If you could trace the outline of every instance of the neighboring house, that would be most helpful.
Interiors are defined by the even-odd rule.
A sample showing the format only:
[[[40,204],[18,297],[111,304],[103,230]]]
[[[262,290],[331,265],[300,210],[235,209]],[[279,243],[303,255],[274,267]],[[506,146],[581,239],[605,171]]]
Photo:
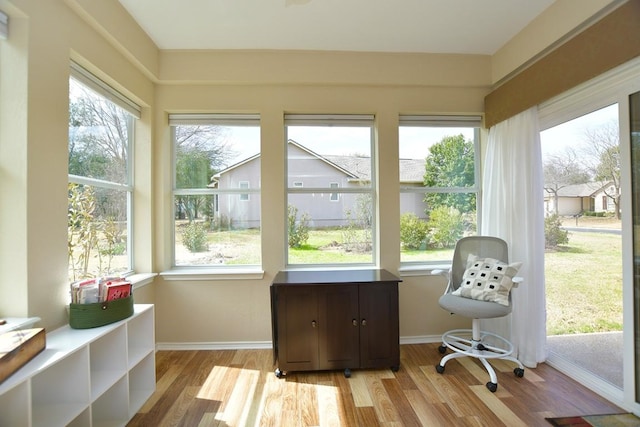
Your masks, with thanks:
[[[605,194],[605,190],[610,194],[614,194],[615,189],[611,182],[593,182],[589,183],[570,185],[563,187],[558,190],[558,215],[565,216],[578,215],[585,211],[598,212],[615,212],[615,206],[613,200]],[[553,192],[544,189],[544,200],[545,212],[547,215],[555,213],[555,207],[556,199]]]
[[[229,221],[230,228],[258,228],[260,224],[260,194],[240,193],[235,192],[230,194],[220,193],[214,195],[214,204],[213,208],[215,217],[224,222]],[[260,155],[256,154],[233,165],[214,175],[208,187],[224,190],[230,190],[260,188]]]
[[[403,188],[416,187],[424,187],[425,163],[425,158],[420,159],[400,159],[400,184]],[[422,193],[400,192],[400,205],[402,208],[402,213],[413,213],[418,217],[427,221],[427,206],[424,200],[426,195]]]
[[[288,188],[357,188],[371,183],[371,161],[370,157],[328,155],[322,156],[294,141],[288,140]],[[210,187],[222,190],[236,190],[233,194],[220,193],[215,196],[214,209],[216,216],[230,220],[234,228],[247,228],[259,226],[260,211],[259,194],[238,194],[237,190],[244,188],[259,188],[260,176],[259,153],[231,166],[214,175]],[[298,207],[298,215],[308,214],[310,225],[314,227],[346,226],[348,211],[354,219],[362,194],[324,192],[295,194],[290,193],[288,203]],[[425,160],[403,159],[400,163],[400,180],[402,186],[422,186],[425,169]],[[422,194],[403,194],[404,199],[419,217],[425,218],[425,207]]]

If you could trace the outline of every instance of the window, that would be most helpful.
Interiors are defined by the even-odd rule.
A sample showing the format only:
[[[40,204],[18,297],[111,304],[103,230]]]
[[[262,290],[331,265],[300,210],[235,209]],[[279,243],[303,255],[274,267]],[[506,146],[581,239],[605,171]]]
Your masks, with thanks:
[[[242,189],[248,189],[249,187],[249,181],[240,181],[239,184],[239,188]],[[240,196],[240,200],[243,201],[249,201],[249,194],[247,193],[241,193]]]
[[[131,159],[135,119],[139,117],[139,107],[74,62],[71,68],[71,77],[69,81],[69,122],[68,167],[69,174],[68,211],[69,280],[117,274],[122,275],[132,270],[131,242],[132,230],[131,222],[133,182],[132,178]]]
[[[338,201],[339,199],[339,193],[331,193],[330,196],[330,200],[333,201]],[[330,188],[337,188],[339,187],[339,183],[332,182],[334,183],[330,183]]]
[[[401,116],[399,129],[401,241],[401,263],[435,264],[450,261],[455,243],[463,236],[475,234],[477,229],[477,198],[479,191],[479,155],[479,127],[482,119],[477,116]]]
[[[173,114],[169,117],[172,133],[174,181],[173,187],[174,216],[174,267],[234,267],[261,264],[260,218],[260,136],[259,115],[209,114]]]
[[[373,115],[286,115],[285,119],[287,143],[288,235],[287,265],[317,265],[374,264],[375,208],[375,173],[373,153]],[[304,181],[304,187],[296,185]]]

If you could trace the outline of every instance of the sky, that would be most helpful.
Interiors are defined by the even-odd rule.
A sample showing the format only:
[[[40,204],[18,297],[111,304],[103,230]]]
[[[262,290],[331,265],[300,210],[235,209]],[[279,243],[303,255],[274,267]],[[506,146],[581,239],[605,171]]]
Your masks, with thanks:
[[[587,142],[585,138],[585,130],[596,128],[613,121],[617,123],[618,117],[618,105],[614,104],[609,106],[548,129],[541,133],[541,146],[543,161],[545,156],[561,154],[570,146],[575,147]]]
[[[287,137],[321,155],[345,155],[358,154],[370,156],[371,152],[369,134],[369,128],[361,127],[348,127],[350,128],[324,126],[320,127],[302,126],[290,126],[288,130]],[[472,140],[474,135],[474,128],[425,128],[410,126],[412,127],[401,127],[399,132],[400,142],[400,158],[411,159],[422,159],[428,156],[430,146],[441,141],[444,136],[454,136],[462,133],[467,140]],[[226,133],[225,140],[234,147],[239,155],[229,163],[234,164],[259,152],[259,143],[260,133],[258,128],[244,127],[229,127]]]
[[[362,154],[370,156],[369,129],[364,127],[352,127],[348,128],[324,126],[320,127],[304,126],[289,126],[287,137],[321,155],[341,155]],[[585,141],[585,130],[617,120],[617,103],[541,132],[541,144],[543,157],[552,154],[562,154],[568,146],[577,146]],[[429,146],[441,141],[443,137],[463,134],[467,140],[473,140],[473,128],[459,128],[402,126],[399,131],[400,145],[400,158],[409,159],[425,158],[429,153]],[[229,166],[258,153],[260,148],[260,131],[258,127],[229,127],[225,139],[238,152],[238,156],[230,161]]]

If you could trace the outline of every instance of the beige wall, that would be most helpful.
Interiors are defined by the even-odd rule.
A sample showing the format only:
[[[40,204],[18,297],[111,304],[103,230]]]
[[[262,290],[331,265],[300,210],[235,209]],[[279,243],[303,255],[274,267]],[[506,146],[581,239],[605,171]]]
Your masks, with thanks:
[[[623,2],[619,0],[563,0],[554,2],[544,13],[540,15],[492,56],[492,83],[496,84],[507,78],[511,73],[529,64],[532,58],[537,58],[545,53],[550,46],[554,46],[558,41],[572,36],[578,30],[589,24],[603,13]]]
[[[62,1],[0,1],[0,8],[9,15],[10,39],[0,43],[2,70],[0,77],[0,163],[2,175],[0,185],[3,207],[0,211],[0,315],[5,316],[40,316],[44,327],[51,329],[66,323],[65,306],[68,302],[66,225],[67,221],[68,91],[69,63],[71,56],[87,65],[104,79],[115,84],[144,105],[151,105],[153,98],[153,84],[103,37],[94,30]],[[150,201],[150,165],[148,151],[140,158],[137,178],[141,184],[136,197],[142,200],[140,214],[152,215],[150,208],[145,209],[143,200]],[[142,238],[138,248],[151,247],[146,241],[152,235],[151,220],[140,221],[136,236]],[[146,113],[147,122],[139,125],[143,148],[150,146],[150,123],[148,107]],[[151,256],[141,252],[135,261],[144,269],[152,268]],[[124,21],[123,8],[112,8],[113,18]],[[131,36],[129,43],[135,47],[136,39]]]
[[[397,119],[400,113],[481,113],[483,98],[489,87],[388,86],[320,85],[215,85],[209,84],[175,85],[161,84],[156,91],[156,134],[164,136],[156,140],[155,151],[158,155],[156,177],[163,185],[157,188],[158,212],[163,217],[158,222],[156,252],[160,270],[170,269],[171,226],[170,169],[170,147],[166,114],[178,111],[244,112],[259,113],[263,119],[262,140],[262,192],[270,197],[262,197],[263,253],[263,266],[265,273],[263,280],[192,282],[161,281],[156,288],[156,301],[158,312],[157,338],[159,342],[185,342],[268,341],[270,337],[269,285],[274,275],[284,267],[284,251],[286,240],[283,220],[285,199],[283,114],[289,112],[373,113],[376,117],[379,164],[380,266],[396,273],[399,266],[399,204]],[[421,277],[406,279],[401,288],[401,335],[424,335],[441,333],[444,315],[437,305],[437,297],[443,292],[443,285],[439,281]],[[418,312],[405,310],[405,305],[417,300],[421,301]]]
[[[168,114],[175,112],[249,112],[261,115],[262,157],[262,199],[263,279],[250,280],[168,280],[160,275],[149,285],[136,291],[136,301],[156,303],[156,338],[159,343],[250,343],[271,341],[269,284],[276,272],[284,267],[285,230],[284,147],[283,113],[367,113],[376,115],[376,153],[379,159],[379,265],[397,274],[399,267],[398,114],[482,114],[484,98],[495,80],[523,61],[506,50],[500,54],[500,69],[497,73],[491,57],[474,55],[380,54],[324,52],[160,52],[133,22],[116,0],[0,0],[0,8],[10,14],[11,40],[0,43],[0,155],[2,200],[11,200],[10,209],[0,209],[0,316],[40,316],[49,330],[66,322],[64,306],[68,301],[66,235],[67,145],[69,59],[73,58],[144,106],[136,131],[135,251],[135,268],[138,273],[167,271],[171,266],[171,177]],[[447,329],[468,323],[443,312],[436,302],[444,287],[443,279],[424,276],[404,277],[400,290],[401,337],[435,337]]]

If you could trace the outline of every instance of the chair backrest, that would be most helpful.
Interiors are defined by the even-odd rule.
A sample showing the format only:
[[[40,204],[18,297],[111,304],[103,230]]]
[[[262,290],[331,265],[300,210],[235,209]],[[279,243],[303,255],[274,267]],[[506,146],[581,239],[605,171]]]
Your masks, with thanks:
[[[462,282],[462,278],[467,267],[467,263],[469,255],[474,255],[480,258],[493,258],[508,263],[508,246],[506,242],[500,238],[488,236],[468,236],[460,239],[456,245],[452,262],[451,273],[451,284],[454,290],[458,288]]]

